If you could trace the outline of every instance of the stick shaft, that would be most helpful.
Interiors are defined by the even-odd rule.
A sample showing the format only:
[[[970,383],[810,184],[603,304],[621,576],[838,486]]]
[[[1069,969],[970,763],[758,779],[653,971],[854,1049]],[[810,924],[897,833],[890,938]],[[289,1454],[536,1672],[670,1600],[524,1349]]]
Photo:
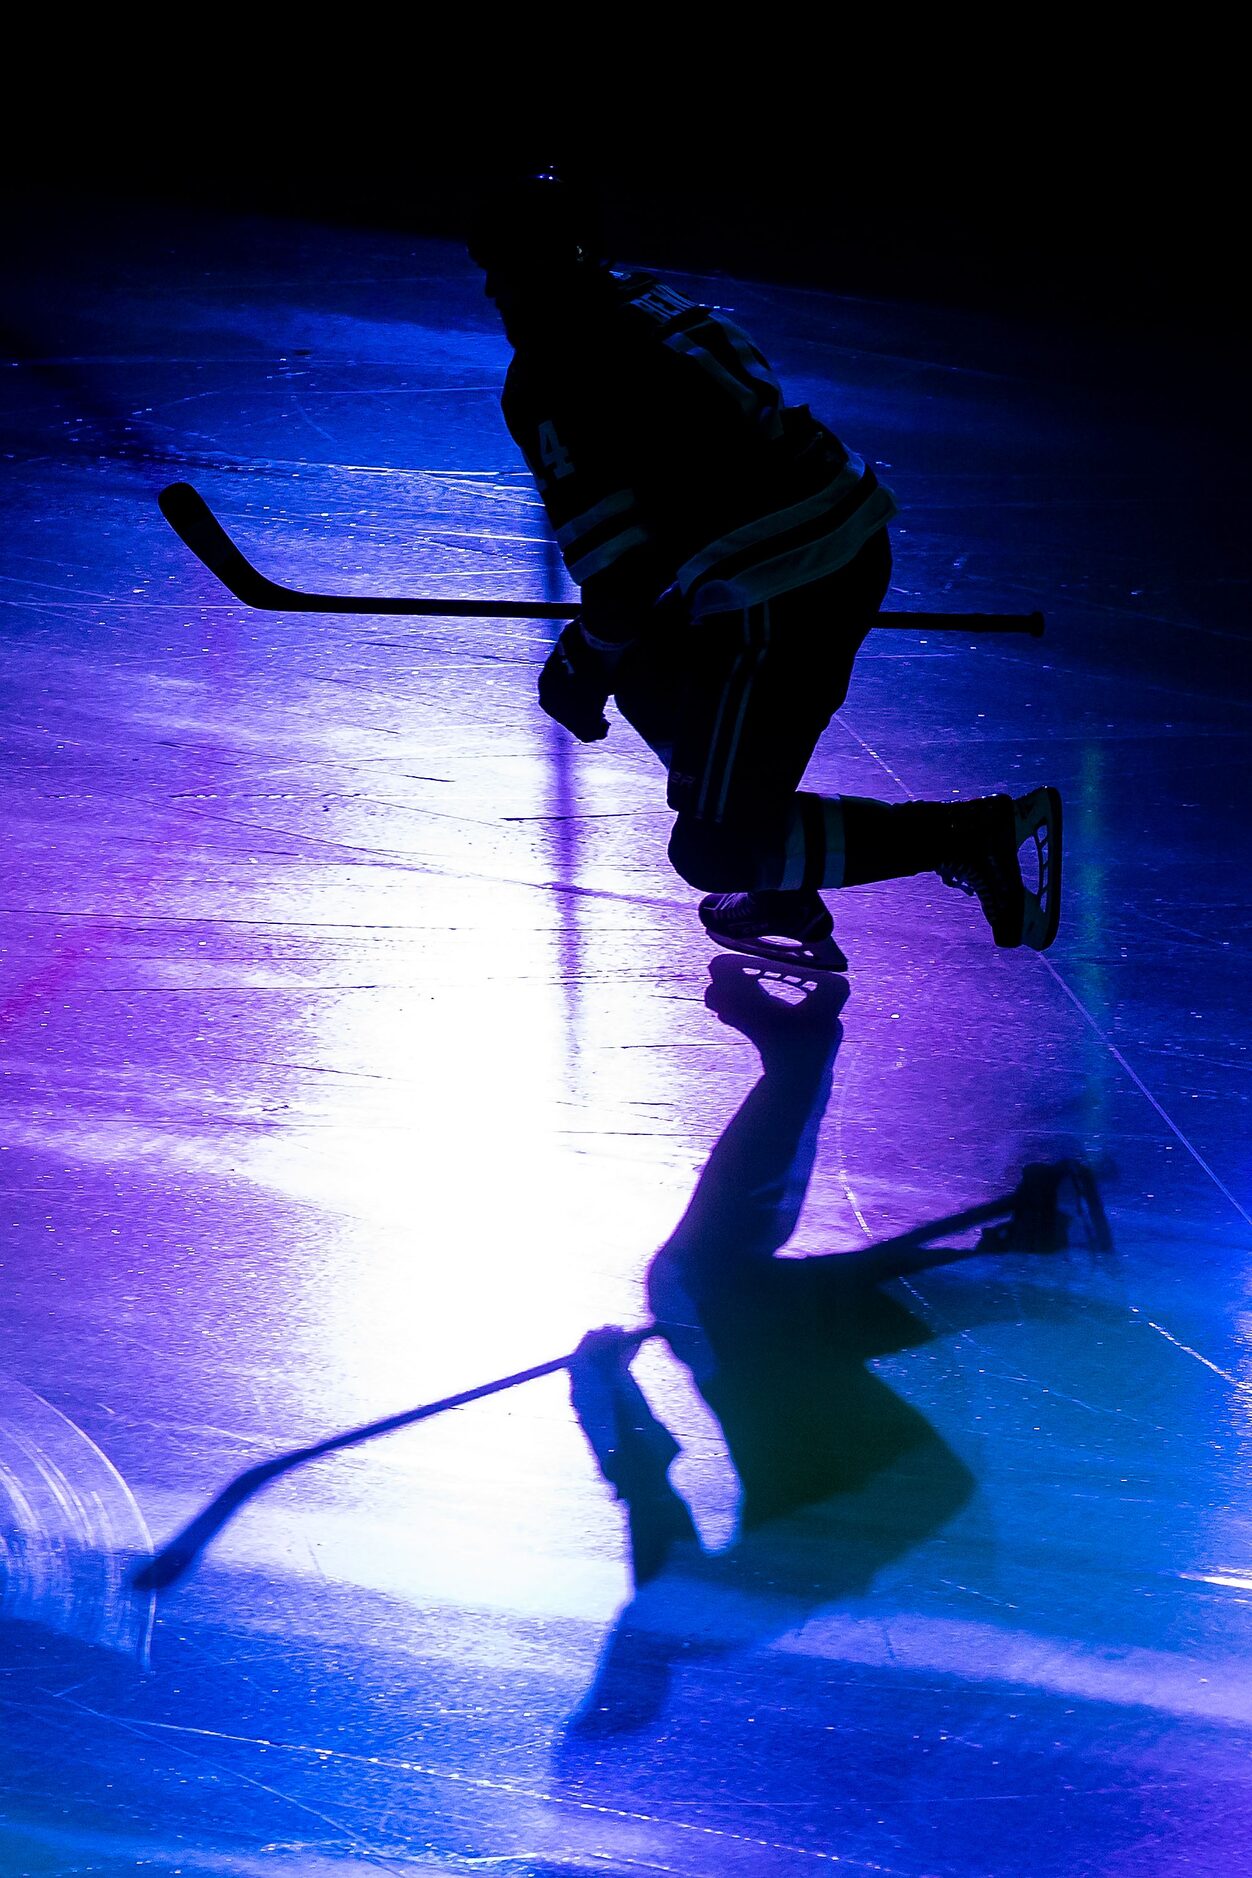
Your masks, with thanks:
[[[575,601],[501,601],[487,598],[331,595],[289,588],[265,577],[243,555],[196,490],[187,483],[175,483],[162,490],[158,499],[163,514],[185,544],[239,601],[261,610],[369,615],[494,618],[529,618],[565,621],[575,617],[580,608]],[[1044,629],[1043,614],[919,613],[877,614],[874,628],[921,632],[945,631],[972,634],[1011,633],[1041,636]]]
[[[245,1503],[270,1482],[311,1461],[565,1369],[573,1359],[573,1352],[441,1399],[325,1438],[317,1443],[289,1451],[255,1465],[235,1477],[206,1508],[175,1535],[133,1575],[132,1582],[138,1591],[166,1590],[184,1576],[214,1538]],[[655,1324],[632,1333],[636,1347],[659,1332]]]

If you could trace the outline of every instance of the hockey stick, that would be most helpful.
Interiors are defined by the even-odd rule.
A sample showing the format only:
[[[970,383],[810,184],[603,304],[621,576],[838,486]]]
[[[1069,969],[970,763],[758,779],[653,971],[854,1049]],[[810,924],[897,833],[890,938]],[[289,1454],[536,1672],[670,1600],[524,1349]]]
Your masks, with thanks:
[[[163,515],[188,548],[240,602],[257,609],[329,613],[426,615],[447,617],[572,619],[580,609],[572,601],[554,602],[318,594],[283,586],[260,573],[240,551],[197,491],[185,482],[176,482],[161,490],[158,500]],[[875,616],[874,627],[913,631],[949,631],[967,633],[1016,633],[1039,637],[1044,631],[1043,613],[1037,611],[1026,615],[923,612]]]
[[[236,1476],[206,1507],[133,1574],[131,1582],[137,1591],[164,1591],[179,1581],[197,1562],[209,1544],[242,1506],[266,1485],[306,1463],[567,1368],[575,1355],[571,1353],[451,1396],[349,1430],[257,1464]],[[633,1333],[628,1340],[636,1347],[661,1331],[659,1325],[651,1324]]]

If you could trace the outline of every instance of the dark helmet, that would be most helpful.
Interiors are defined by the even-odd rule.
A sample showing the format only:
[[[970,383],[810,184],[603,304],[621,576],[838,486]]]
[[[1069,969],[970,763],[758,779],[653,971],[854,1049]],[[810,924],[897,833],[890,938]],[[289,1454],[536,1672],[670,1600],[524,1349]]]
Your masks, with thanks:
[[[518,277],[599,261],[599,236],[594,211],[584,192],[553,170],[505,179],[482,193],[471,215],[467,244],[471,258],[490,276]]]

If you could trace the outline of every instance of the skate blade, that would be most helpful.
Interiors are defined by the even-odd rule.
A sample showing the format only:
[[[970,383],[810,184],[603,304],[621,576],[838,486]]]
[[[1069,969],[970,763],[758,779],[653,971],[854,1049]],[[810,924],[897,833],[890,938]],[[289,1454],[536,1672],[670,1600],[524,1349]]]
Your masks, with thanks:
[[[1060,793],[1053,787],[1042,787],[1013,803],[1018,846],[1033,842],[1037,869],[1037,883],[1034,890],[1023,881],[1023,915],[1021,943],[1042,952],[1053,944],[1059,928],[1062,860],[1062,807]]]
[[[706,928],[709,937],[729,951],[764,959],[796,968],[843,973],[848,970],[848,959],[832,937],[809,944],[793,939],[765,937],[757,938],[737,938]]]

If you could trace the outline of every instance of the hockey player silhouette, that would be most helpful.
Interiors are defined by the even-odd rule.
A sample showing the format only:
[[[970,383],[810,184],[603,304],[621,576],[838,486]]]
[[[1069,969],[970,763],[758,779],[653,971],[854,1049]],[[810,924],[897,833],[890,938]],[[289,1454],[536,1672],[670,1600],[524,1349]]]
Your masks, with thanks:
[[[686,1659],[796,1627],[817,1607],[865,1596],[891,1563],[936,1537],[965,1507],[976,1485],[967,1467],[917,1407],[873,1369],[875,1360],[927,1344],[937,1336],[892,1285],[930,1270],[994,1257],[1112,1251],[1111,1236],[1093,1171],[1076,1159],[1028,1164],[1011,1192],[853,1251],[796,1255],[785,1251],[802,1214],[841,1039],[847,981],[718,956],[710,960],[706,1005],[722,1022],[751,1040],[761,1056],[761,1075],[709,1154],[684,1215],[649,1264],[646,1285],[656,1324],[719,1425],[741,1489],[734,1533],[724,1545],[706,1551],[686,1499],[669,1476],[681,1448],[631,1371],[640,1335],[609,1325],[587,1334],[569,1361],[572,1405],[599,1470],[625,1512],[633,1595],[613,1626],[592,1688],[571,1725],[571,1741],[642,1727],[660,1711],[673,1670]],[[978,1320],[989,1307],[973,1287],[953,1331]]]
[[[502,394],[503,418],[529,465],[582,605],[561,635],[538,681],[541,707],[585,743],[605,737],[609,696],[666,767],[674,823],[668,854],[680,877],[705,894],[698,912],[710,936],[733,949],[845,970],[820,891],[932,871],[979,899],[998,947],[1049,947],[1060,915],[1061,799],[1052,787],[961,802],[887,802],[801,792],[800,784],[819,737],[845,699],[855,657],[889,588],[894,499],[867,464],[803,406],[788,406],[769,364],[749,337],[719,312],[692,302],[651,275],[616,272],[603,260],[589,204],[561,177],[549,171],[503,184],[480,200],[468,243],[514,351]],[[1038,880],[1027,886],[1017,856],[1022,843],[1033,843]]]

